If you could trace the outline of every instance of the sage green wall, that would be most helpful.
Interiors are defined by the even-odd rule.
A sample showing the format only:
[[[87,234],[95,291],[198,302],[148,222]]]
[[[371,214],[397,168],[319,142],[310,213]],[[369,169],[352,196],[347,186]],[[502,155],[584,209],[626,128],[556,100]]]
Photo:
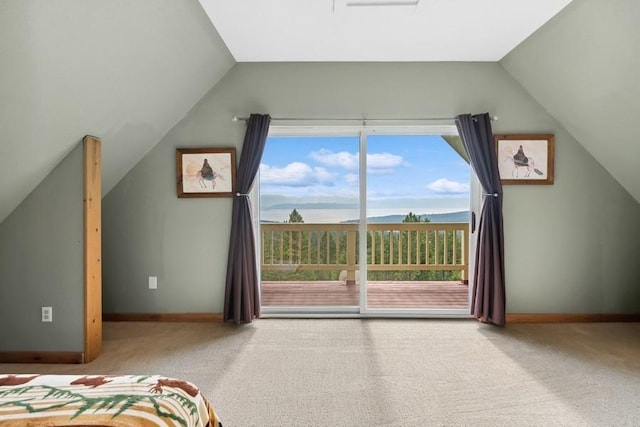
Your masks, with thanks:
[[[82,352],[84,343],[83,230],[83,146],[80,142],[0,225],[0,351],[65,351]],[[53,323],[41,323],[41,306],[51,306],[53,310]]]
[[[74,147],[76,139],[89,133],[102,139],[102,188],[107,192],[187,113],[200,98],[216,84],[235,62],[198,0],[119,0],[97,1],[75,0],[0,0],[0,223],[4,220],[42,180]],[[13,160],[28,157],[29,161],[22,163]]]
[[[221,312],[223,308],[224,282],[231,213],[231,199],[177,199],[175,184],[175,147],[214,146],[236,146],[239,154],[245,125],[231,122],[232,115],[245,116],[253,112],[269,113],[275,117],[440,117],[466,113],[488,112],[501,118],[493,124],[495,133],[554,133],[556,137],[556,181],[554,186],[505,186],[505,218],[507,277],[507,308],[509,312],[569,313],[632,312],[640,311],[640,291],[633,284],[640,273],[640,228],[636,219],[640,214],[640,205],[497,63],[238,63],[150,153],[116,185],[103,200],[104,312]],[[159,275],[159,288],[155,291],[147,289],[147,276]]]
[[[640,109],[640,2],[636,0],[574,0],[556,16],[502,59],[500,63],[538,102],[640,202],[640,169],[637,164],[640,157],[636,117]]]

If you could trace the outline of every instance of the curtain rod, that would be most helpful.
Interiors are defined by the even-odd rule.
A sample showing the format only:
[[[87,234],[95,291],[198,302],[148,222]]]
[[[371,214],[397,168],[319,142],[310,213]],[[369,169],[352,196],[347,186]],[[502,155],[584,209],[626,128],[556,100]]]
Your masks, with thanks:
[[[432,117],[392,119],[388,118],[376,118],[372,119],[362,118],[298,118],[294,117],[284,118],[286,117],[279,118],[273,117],[272,121],[341,121],[362,122],[365,124],[368,122],[382,122],[380,121],[388,122],[411,121],[454,121],[456,117],[442,117],[438,118]],[[244,121],[248,121],[249,117],[242,117],[232,116],[232,122]],[[498,121],[498,116],[492,116],[490,121]]]

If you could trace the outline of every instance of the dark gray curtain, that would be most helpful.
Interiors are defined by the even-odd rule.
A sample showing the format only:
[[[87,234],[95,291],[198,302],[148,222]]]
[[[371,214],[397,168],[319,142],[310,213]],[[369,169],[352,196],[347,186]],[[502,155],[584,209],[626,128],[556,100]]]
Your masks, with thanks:
[[[271,119],[269,115],[251,114],[247,124],[247,128],[237,171],[236,188],[236,195],[233,201],[232,221],[227,270],[224,309],[224,321],[232,320],[237,324],[251,322],[260,315],[260,305],[255,246],[250,201],[248,195],[258,170],[264,149]]]
[[[495,149],[489,114],[480,114],[472,116],[467,113],[456,117],[456,125],[464,146],[469,156],[471,166],[478,177],[484,192],[482,207],[477,233],[477,240],[474,275],[472,290],[471,314],[480,321],[500,325],[505,325],[505,314],[506,300],[505,296],[504,253],[504,236],[502,210],[502,185],[500,181],[497,163],[497,157]]]

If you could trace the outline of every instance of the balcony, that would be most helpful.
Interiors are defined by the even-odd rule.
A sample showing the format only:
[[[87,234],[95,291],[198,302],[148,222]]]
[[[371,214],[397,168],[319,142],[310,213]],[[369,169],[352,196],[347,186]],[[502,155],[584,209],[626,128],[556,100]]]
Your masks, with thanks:
[[[434,223],[410,222],[406,223],[372,223],[367,225],[366,235],[367,243],[367,307],[372,308],[413,308],[464,309],[468,307],[468,223]],[[360,266],[359,245],[359,224],[261,223],[261,237],[262,305],[267,306],[358,306],[360,302],[359,270]]]

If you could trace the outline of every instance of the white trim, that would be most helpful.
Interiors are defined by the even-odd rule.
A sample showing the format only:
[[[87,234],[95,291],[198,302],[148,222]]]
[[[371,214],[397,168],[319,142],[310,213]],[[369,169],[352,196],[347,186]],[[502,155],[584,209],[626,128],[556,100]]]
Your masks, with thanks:
[[[274,306],[269,306],[261,308],[261,317],[297,317],[302,315],[317,316],[342,316],[346,315],[355,316],[359,316],[359,306]]]
[[[419,317],[448,318],[471,318],[468,309],[412,309],[408,308],[404,309],[397,309],[389,308],[379,309],[368,309],[360,313],[362,317],[400,317],[404,318]]]
[[[367,246],[366,248],[367,239],[361,236],[367,236],[367,165],[366,161],[367,157],[367,132],[360,132],[359,139],[359,181],[360,185],[359,192],[359,224],[358,231],[360,236],[358,249],[359,253],[360,266],[359,270],[360,274],[360,313],[366,311],[367,307],[368,296],[367,275],[367,263],[361,260],[367,260]]]
[[[261,300],[262,294],[261,270],[262,252],[261,238],[260,219],[260,170],[258,170],[252,186],[249,192],[249,199],[252,217],[252,223],[253,227],[256,267],[258,282],[258,299]]]
[[[312,125],[271,125],[269,129],[269,136],[282,137],[321,136],[350,136],[359,138],[360,177],[359,198],[359,232],[361,236],[366,235],[367,193],[366,165],[367,141],[367,135],[459,135],[455,125],[444,125],[440,124],[426,125],[413,125],[405,124],[401,121],[387,125],[368,126],[365,119],[361,125],[338,125],[330,123],[326,126]],[[424,309],[420,308],[412,309],[377,308],[373,309],[367,307],[367,288],[366,264],[360,263],[360,306],[269,306],[261,308],[261,317],[266,318],[374,318],[378,317],[399,318],[442,318],[463,319],[472,318],[469,313],[469,308],[463,309]],[[359,259],[366,259],[367,252],[366,239],[360,239],[359,249]],[[469,269],[471,274],[473,258],[469,252],[468,257]],[[478,180],[471,168],[471,181]],[[468,307],[470,307],[472,295],[469,291]]]
[[[372,134],[389,135],[458,135],[457,127],[454,125],[397,125],[391,125],[383,126],[378,125],[374,126],[361,128],[364,132]]]
[[[358,312],[357,306],[333,307],[308,307],[283,306],[279,307],[267,307],[262,310],[260,318],[355,318],[359,319],[374,318],[422,318],[445,319],[472,319],[473,317],[464,309],[439,310],[435,309],[371,309],[364,312]]]
[[[338,125],[318,126],[317,124],[304,126],[298,125],[271,125],[269,128],[269,136],[291,137],[304,136],[357,136],[362,132],[371,134],[412,135],[458,135],[457,129],[455,125],[401,125],[397,124],[369,126],[367,125]]]
[[[475,258],[477,247],[477,236],[483,200],[483,195],[484,191],[476,174],[472,167],[470,170],[470,208],[469,231],[468,236],[469,242],[469,250],[467,256],[469,257],[467,261],[468,267],[468,278],[467,276],[469,290],[468,301],[469,308],[471,307],[473,298],[472,291],[475,273]],[[474,213],[475,211],[475,223],[476,228],[472,234],[471,230],[471,223]]]
[[[293,126],[271,125],[270,124],[268,136],[292,137],[303,136],[357,136],[361,130],[361,126],[320,126],[316,125],[308,126],[303,126],[297,125]]]

